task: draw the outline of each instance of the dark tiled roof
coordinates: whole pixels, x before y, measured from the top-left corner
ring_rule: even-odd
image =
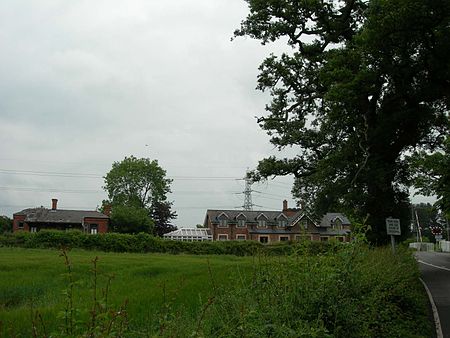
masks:
[[[326,232],[330,234],[334,231],[337,234],[349,233],[344,230],[337,230],[331,229],[333,224],[336,219],[340,219],[343,225],[351,225],[351,224],[347,217],[341,213],[326,213],[319,222],[310,216],[306,210],[298,210],[297,212],[289,217],[287,217],[288,225],[292,226],[305,217],[311,219],[319,232]],[[275,224],[278,220],[280,215],[284,213],[280,211],[254,211],[232,210],[207,210],[206,217],[209,217],[212,223],[219,223],[219,215],[226,214],[228,217],[228,221],[231,223],[237,222],[237,217],[241,214],[245,215],[248,223],[257,223],[257,217],[263,214],[268,218],[268,224]],[[269,230],[261,229],[267,234]],[[276,230],[280,232],[285,230]],[[273,234],[278,232],[269,232]],[[206,218],[205,223],[206,225]]]
[[[280,211],[255,211],[233,210],[207,210],[207,214],[213,223],[219,222],[218,217],[223,213],[227,215],[229,220],[233,221],[237,220],[237,216],[241,214],[245,215],[247,222],[257,222],[257,218],[262,214],[266,216],[269,222],[274,222],[278,220],[280,215],[285,215]],[[290,223],[301,211],[292,216],[287,218]]]
[[[50,223],[77,223],[81,224],[85,218],[91,218],[108,219],[109,217],[97,211],[69,210],[65,210],[61,209],[53,210],[41,207],[42,208],[37,208],[25,209],[21,211],[14,214],[15,215],[21,215],[25,216],[25,222]]]
[[[351,224],[347,217],[341,213],[326,213],[323,217],[320,224],[321,227],[331,227],[333,222],[337,219],[340,219],[342,223],[342,225],[351,225]]]

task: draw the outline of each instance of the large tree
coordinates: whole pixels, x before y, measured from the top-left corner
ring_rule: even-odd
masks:
[[[450,219],[450,136],[447,136],[441,147],[437,147],[433,152],[424,150],[418,151],[409,157],[411,166],[414,187],[417,188],[419,193],[428,196],[437,196],[436,207],[440,209],[447,219]]]
[[[152,214],[154,222],[153,231],[154,235],[162,237],[166,233],[173,231],[177,229],[172,223],[171,225],[171,220],[176,219],[177,213],[171,210],[172,203],[167,201],[163,201],[165,202],[160,202],[154,203],[152,210]]]
[[[312,206],[318,214],[331,210],[343,210],[358,220],[366,219],[372,230],[369,235],[372,242],[386,242],[385,218],[391,216],[400,218],[405,233],[409,222],[408,172],[404,154],[419,147],[438,143],[448,130],[448,110],[450,99],[450,24],[450,0],[247,0],[250,12],[234,35],[239,36],[249,35],[265,44],[282,38],[291,49],[280,56],[271,55],[261,64],[257,89],[270,92],[272,100],[266,107],[267,113],[258,119],[260,125],[271,137],[271,142],[280,149],[291,146],[298,151],[296,157],[271,157],[261,161],[254,175],[255,179],[292,174],[295,178],[293,195]]]
[[[164,222],[161,222],[161,205],[165,206],[170,217],[169,220],[176,217],[176,214],[170,210],[172,204],[167,201],[167,194],[170,193],[170,185],[172,181],[166,177],[166,172],[163,168],[159,166],[158,161],[145,158],[138,158],[130,156],[119,162],[114,162],[111,169],[104,178],[105,182],[104,188],[108,194],[108,200],[102,203],[112,205],[111,220],[115,229],[121,232],[136,232],[143,231],[161,234],[165,231],[159,229]],[[127,220],[127,215],[130,215]]]
[[[0,216],[0,233],[12,232],[13,222],[13,220],[6,216]]]

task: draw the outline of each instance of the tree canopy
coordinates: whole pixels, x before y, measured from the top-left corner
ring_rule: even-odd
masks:
[[[413,176],[413,184],[418,190],[418,192],[426,196],[437,196],[436,206],[445,214],[447,219],[450,219],[450,136],[448,136],[443,144],[431,153],[424,150],[418,151],[409,157]]]
[[[145,158],[138,158],[130,156],[119,162],[114,162],[111,169],[104,178],[105,182],[104,188],[108,194],[108,200],[102,203],[112,205],[111,221],[114,229],[119,232],[152,232],[159,235],[163,234],[171,229],[169,222],[172,219],[176,218],[176,213],[171,211],[171,203],[167,201],[167,195],[170,191],[170,185],[172,181],[166,177],[166,171],[158,165],[158,161]]]
[[[131,206],[115,205],[111,213],[111,225],[114,232],[125,233],[140,233],[138,232],[152,233],[154,226],[154,221],[150,217],[148,211],[145,209]]]
[[[450,24],[450,2],[446,0],[304,0],[247,0],[250,12],[234,36],[251,36],[264,44],[285,38],[291,50],[279,56],[271,54],[261,63],[257,89],[270,92],[272,100],[266,107],[266,114],[258,119],[259,124],[271,136],[271,142],[281,150],[287,147],[295,148],[297,156],[291,157],[272,157],[262,160],[253,175],[255,179],[267,178],[278,175],[294,175],[293,196],[307,203],[319,214],[334,210],[344,211],[359,221],[366,219],[372,229],[368,239],[380,243],[386,241],[385,218],[390,216],[400,218],[404,234],[409,222],[409,172],[405,154],[420,148],[435,147],[441,143],[448,132],[448,109],[450,101]]]
[[[160,167],[157,160],[151,160],[147,158],[138,158],[130,156],[119,162],[114,162],[111,169],[104,178],[105,182],[104,189],[107,191],[109,200],[112,205],[124,205],[150,209],[153,203],[166,200],[166,194],[170,192],[170,186],[171,180],[166,178],[166,171]]]
[[[13,220],[6,216],[0,216],[0,234],[3,233],[8,232],[12,232],[12,230]]]

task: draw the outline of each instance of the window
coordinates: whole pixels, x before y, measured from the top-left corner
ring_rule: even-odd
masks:
[[[267,223],[265,219],[262,219],[258,220],[258,227],[263,227],[263,228],[267,227]]]
[[[228,240],[228,235],[226,234],[219,234],[218,236],[218,240],[220,241],[224,241]]]
[[[279,239],[281,241],[289,241],[289,237],[287,236],[280,236]]]
[[[33,226],[30,228],[30,232],[32,233],[36,233],[37,232],[37,228]]]
[[[219,222],[219,227],[228,227],[228,224],[226,219],[220,219]]]
[[[335,237],[337,241],[342,242],[344,242],[344,237],[340,236],[337,236]]]
[[[260,236],[259,239],[260,242],[263,243],[268,243],[268,238],[269,240],[268,236]]]
[[[307,219],[302,219],[299,223],[301,228],[306,229],[308,228],[308,223]]]
[[[239,240],[246,240],[246,235],[245,234],[243,235],[238,235],[240,234],[236,235],[236,239]]]
[[[284,219],[280,219],[278,222],[278,227],[286,227],[287,225],[287,221]]]
[[[237,225],[237,227],[244,228],[246,224],[245,225],[245,220],[243,219],[239,219]]]
[[[90,228],[90,234],[97,234],[98,232],[97,225],[91,225]]]
[[[329,237],[328,239],[328,236],[322,236],[324,237],[320,237],[320,240],[324,242],[328,241]]]
[[[342,221],[338,218],[337,217],[333,223],[333,228],[335,229],[342,230],[343,226],[342,228]]]
[[[23,222],[19,222],[18,225],[18,229],[23,229],[24,227],[24,223]]]

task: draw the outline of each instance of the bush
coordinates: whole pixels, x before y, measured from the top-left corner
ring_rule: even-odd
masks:
[[[427,317],[426,296],[420,282],[417,264],[411,254],[405,250],[400,250],[396,255],[392,254],[389,248],[373,250],[360,245],[336,246],[309,244],[315,249],[328,247],[330,251],[314,256],[305,254],[273,259],[269,257],[263,257],[255,267],[251,280],[244,280],[215,291],[215,300],[205,321],[200,336],[211,337],[220,335],[222,337],[346,337],[429,337],[432,329]]]
[[[241,256],[249,256],[261,253],[268,255],[288,255],[298,252],[313,254],[320,254],[333,249],[337,244],[326,242],[312,242],[308,241],[300,243],[276,243],[265,245],[255,241],[237,241],[193,242],[172,241],[159,238],[146,233],[140,233],[135,235],[127,234],[111,233],[92,235],[77,231],[69,231],[43,230],[36,233],[20,232],[9,234],[0,235],[0,246],[15,246],[29,248],[79,248],[89,250],[97,250],[111,252],[163,253],[178,254],[182,253],[191,254],[223,254]]]

